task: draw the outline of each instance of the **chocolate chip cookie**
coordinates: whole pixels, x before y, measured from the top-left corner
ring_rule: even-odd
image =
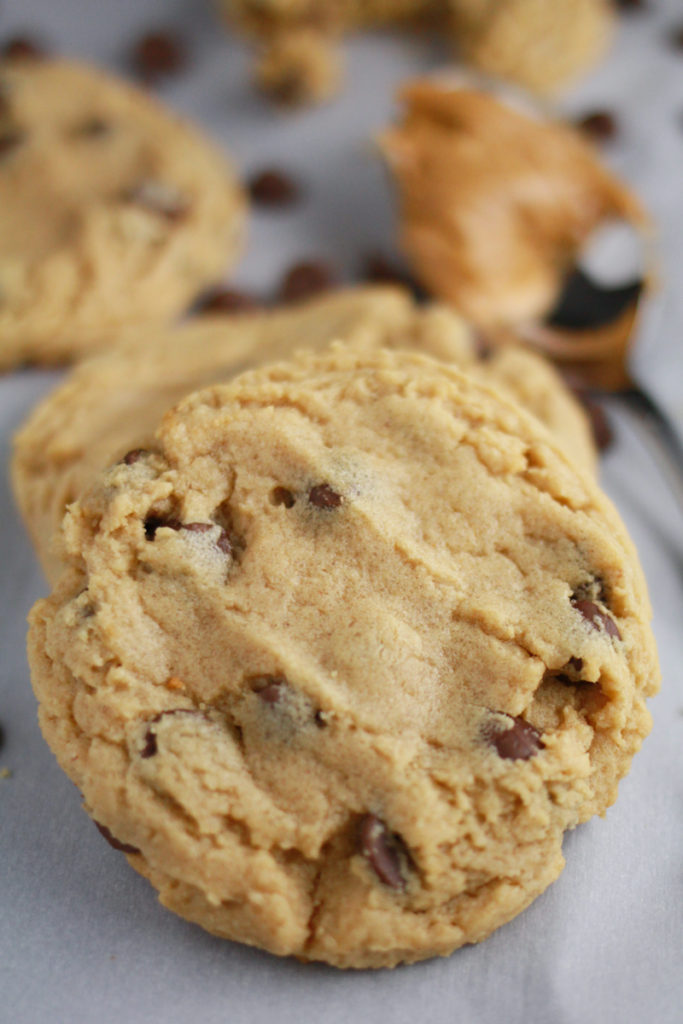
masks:
[[[217,0],[226,17],[258,41],[260,52],[256,69],[256,83],[278,101],[294,105],[327,99],[337,88],[340,77],[340,60],[335,41],[346,32],[388,24],[435,30],[460,59],[487,73],[507,77],[541,93],[553,91],[595,64],[608,45],[614,23],[614,10],[609,0],[564,0],[560,5],[543,0]]]
[[[133,332],[105,354],[98,355],[76,367],[64,383],[40,403],[16,437],[13,476],[16,499],[47,574],[54,581],[61,567],[58,545],[53,545],[66,505],[78,497],[94,475],[128,451],[149,446],[162,415],[190,391],[231,378],[248,367],[287,357],[298,348],[320,349],[336,338],[369,350],[383,345],[417,350],[466,368],[472,375],[518,399],[556,434],[576,461],[593,473],[596,455],[586,418],[549,363],[515,346],[499,350],[484,362],[478,357],[472,333],[457,314],[444,308],[416,307],[404,292],[392,287],[348,289],[286,310],[225,317],[208,316],[159,332]]]
[[[658,671],[644,580],[632,545],[612,505],[532,417],[465,375],[422,355],[385,351],[363,354],[339,344],[327,352],[265,367],[191,396],[163,418],[152,451],[135,451],[99,476],[65,516],[68,564],[52,596],[31,611],[30,658],[43,732],[62,766],[83,793],[86,809],[159,893],[162,904],[220,936],[342,967],[380,967],[448,953],[464,943],[477,942],[526,907],[562,871],[562,834],[610,805],[650,724],[644,698],[657,689]]]
[[[0,208],[0,369],[26,361],[50,363],[72,359],[103,344],[109,334],[128,324],[157,325],[170,321],[235,259],[241,247],[245,216],[245,198],[232,168],[202,135],[163,107],[148,94],[96,69],[68,61],[8,60],[0,63]]]

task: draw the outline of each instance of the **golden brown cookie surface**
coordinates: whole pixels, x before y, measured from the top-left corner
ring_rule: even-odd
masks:
[[[656,689],[658,675],[644,584],[633,548],[613,508],[531,417],[472,380],[425,357],[386,351],[365,355],[339,345],[334,351],[258,370],[191,397],[164,418],[153,453],[135,453],[103,474],[69,512],[65,530],[70,562],[54,594],[31,613],[30,657],[44,734],[96,820],[129,849],[130,862],[158,887],[163,903],[219,935],[340,966],[382,966],[444,953],[483,937],[525,907],[562,870],[562,833],[607,807],[650,725],[643,698]]]
[[[287,310],[236,317],[207,317],[159,332],[133,332],[109,351],[76,367],[64,383],[35,409],[16,438],[13,478],[18,503],[48,576],[54,581],[60,570],[60,558],[52,544],[67,504],[79,496],[95,474],[130,450],[148,445],[165,411],[192,390],[227,380],[251,366],[287,357],[300,348],[321,349],[334,339],[348,341],[367,351],[384,345],[421,351],[465,368],[483,382],[502,388],[536,415],[561,439],[576,461],[592,472],[595,465],[595,453],[585,416],[552,369],[542,359],[518,349],[502,350],[483,362],[477,358],[471,333],[457,314],[445,309],[416,307],[405,294],[394,288],[376,288],[346,290]]]

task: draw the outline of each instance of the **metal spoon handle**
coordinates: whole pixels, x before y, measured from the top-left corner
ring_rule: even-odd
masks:
[[[679,436],[668,417],[649,395],[639,385],[619,392],[615,396],[631,415],[661,472],[665,478],[683,516],[683,445]]]

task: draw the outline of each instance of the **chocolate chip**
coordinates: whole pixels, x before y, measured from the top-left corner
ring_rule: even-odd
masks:
[[[371,867],[381,882],[396,890],[403,890],[406,884],[402,871],[402,859],[408,859],[408,854],[402,839],[398,835],[391,833],[382,820],[373,814],[366,814],[361,819],[358,826],[358,844],[360,852],[368,861]]]
[[[572,597],[571,604],[592,627],[597,630],[603,629],[610,636],[621,640],[621,634],[615,622],[608,614],[604,612],[592,601],[575,597]]]
[[[92,139],[101,137],[109,133],[111,129],[110,123],[99,117],[95,116],[90,118],[78,125],[74,132],[77,137]]]
[[[595,141],[604,142],[612,139],[616,136],[618,128],[617,121],[614,115],[607,111],[599,110],[587,114],[576,121],[577,128],[586,135]]]
[[[187,62],[186,52],[179,38],[171,32],[162,30],[147,33],[141,37],[135,45],[132,52],[132,65],[137,72],[145,81],[153,81],[165,76],[175,73],[183,69]]]
[[[299,198],[299,188],[295,181],[287,174],[274,168],[267,168],[254,175],[249,182],[249,191],[253,202],[264,206],[275,207],[287,205],[292,203]]]
[[[553,310],[545,320],[551,326],[573,330],[579,330],[602,327],[614,322],[639,298],[645,283],[641,280],[615,288],[602,287],[594,282],[581,270],[577,268],[566,277],[562,291]]]
[[[338,507],[343,503],[344,499],[342,495],[336,492],[326,483],[322,483],[311,488],[309,495],[309,502],[316,507],[322,509],[333,509]]]
[[[161,182],[149,179],[141,182],[135,186],[123,192],[122,197],[125,201],[142,207],[171,221],[177,221],[183,219],[188,211],[188,205],[185,199],[176,189]]]
[[[508,729],[504,725],[497,723],[488,725],[485,730],[485,737],[495,748],[501,758],[515,760],[527,760],[536,754],[544,746],[539,731],[520,716],[510,717],[511,725]]]
[[[301,301],[329,289],[333,283],[333,277],[328,267],[320,262],[302,262],[291,267],[285,275],[280,287],[279,296],[281,301],[287,303],[293,303]]]
[[[217,289],[208,293],[198,301],[194,311],[199,314],[212,313],[233,313],[254,311],[260,307],[255,298],[244,292],[230,289]]]
[[[141,448],[137,448],[126,453],[121,460],[122,463],[128,466],[135,464],[144,456],[148,454],[146,450]]]
[[[129,844],[122,842],[115,838],[108,828],[93,819],[93,822],[100,833],[105,839],[115,850],[128,854],[139,854],[141,851],[137,848]]]
[[[233,556],[235,552],[235,546],[225,529],[221,529],[221,532],[216,542],[217,547],[225,554],[229,556]]]
[[[260,699],[269,704],[276,704],[281,700],[284,694],[284,687],[288,684],[285,676],[263,675],[252,677],[249,681],[252,690],[258,695]]]
[[[296,500],[291,491],[284,487],[280,486],[276,486],[271,492],[270,500],[273,505],[279,506],[283,506],[288,509],[293,507]]]
[[[365,259],[361,274],[361,278],[372,283],[394,285],[408,289],[417,301],[424,301],[428,295],[419,283],[405,270],[391,261],[382,252],[369,253]]]
[[[17,36],[10,39],[2,46],[1,53],[3,59],[8,60],[32,60],[41,59],[46,56],[45,48],[37,41],[29,37],[21,36]]]
[[[0,134],[0,159],[10,154],[25,141],[25,132],[15,129],[11,129]]]
[[[144,741],[144,745],[140,753],[140,758],[147,759],[157,754],[158,750],[156,734],[150,727],[145,734]],[[152,721],[158,721],[160,716],[158,716]]]
[[[669,34],[669,40],[672,46],[676,49],[683,50],[683,24],[674,28]]]
[[[156,532],[160,527],[168,528],[177,531],[181,529],[183,524],[176,518],[171,517],[167,518],[155,516],[149,516],[144,523],[145,534],[148,541],[154,540]]]

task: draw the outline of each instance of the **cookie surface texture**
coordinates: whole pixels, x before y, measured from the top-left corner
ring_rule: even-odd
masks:
[[[288,357],[298,348],[321,349],[334,340],[343,340],[368,351],[382,346],[413,349],[465,368],[483,382],[503,389],[541,419],[561,440],[574,459],[592,473],[595,468],[595,451],[585,415],[552,368],[540,358],[519,348],[503,348],[486,361],[477,358],[472,333],[456,313],[445,308],[419,308],[397,288],[355,288],[304,303],[295,309],[234,317],[203,317],[185,325],[156,332],[134,333],[106,353],[93,357],[72,370],[69,378],[34,410],[15,440],[13,483],[18,504],[49,579],[56,580],[62,564],[57,544],[53,544],[67,504],[80,495],[94,475],[132,450],[148,447],[164,413],[192,390],[226,381],[248,368]]]
[[[479,941],[528,905],[562,870],[562,833],[606,809],[650,725],[644,701],[659,681],[645,586],[633,547],[615,511],[537,422],[494,392],[428,358],[396,351],[367,355],[338,345],[330,352],[252,371],[227,385],[196,393],[164,418],[155,450],[112,466],[68,512],[65,529],[70,562],[54,594],[32,611],[29,649],[43,732],[60,763],[83,793],[87,810],[128,852],[129,862],[156,886],[163,904],[214,933],[273,951],[345,967],[388,966],[448,953],[464,943]]]
[[[50,363],[71,360],[105,343],[108,334],[130,324],[162,324],[182,312],[194,297],[234,262],[242,246],[246,204],[234,171],[221,154],[198,132],[141,90],[89,66],[60,60],[0,62],[1,113],[0,121],[0,369],[26,361]]]

